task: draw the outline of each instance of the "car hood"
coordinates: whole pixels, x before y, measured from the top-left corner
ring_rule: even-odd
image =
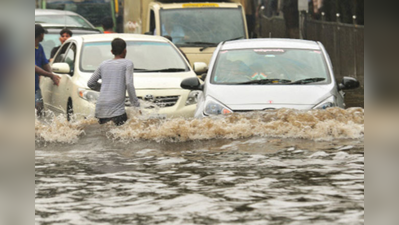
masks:
[[[194,72],[182,72],[178,73],[135,73],[134,76],[134,84],[136,89],[173,89],[178,88],[176,89],[181,89],[180,84],[181,83],[183,79],[196,76]]]
[[[195,73],[191,71],[187,72],[171,73],[140,73],[134,72],[134,85],[137,90],[144,89],[181,89],[180,84],[183,79],[191,77],[196,77]],[[92,74],[93,73],[84,73],[84,74],[79,81],[82,86],[87,86],[87,82]]]
[[[260,110],[268,108],[279,108],[283,107],[298,108],[310,108],[314,106],[332,95],[332,91],[334,87],[334,84],[324,84],[322,85],[247,85],[243,86],[239,85],[212,85],[212,87],[207,89],[206,96],[211,96],[233,110]]]

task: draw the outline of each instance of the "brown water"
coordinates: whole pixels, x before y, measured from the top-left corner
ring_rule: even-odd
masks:
[[[130,111],[130,119],[125,126],[117,127],[112,124],[98,125],[96,119],[80,120],[69,123],[61,116],[35,122],[36,149],[35,166],[35,196],[36,224],[255,224],[364,224],[364,110],[360,108],[334,109],[303,111],[284,109],[260,113],[234,114],[228,116],[202,119],[149,119],[146,115],[138,116]]]

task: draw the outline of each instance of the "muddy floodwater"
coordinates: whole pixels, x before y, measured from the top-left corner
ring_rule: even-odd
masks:
[[[35,224],[42,224],[311,224],[364,224],[364,110],[360,108],[339,109],[332,108],[325,110],[300,111],[287,109],[241,114],[233,114],[221,117],[198,119],[159,119],[146,115],[138,116],[130,111],[130,119],[125,125],[117,127],[112,124],[99,125],[94,118],[67,122],[61,115],[35,121],[36,148],[35,153]]]

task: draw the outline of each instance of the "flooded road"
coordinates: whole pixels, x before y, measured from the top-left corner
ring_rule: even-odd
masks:
[[[362,108],[335,109],[300,111],[285,109],[259,113],[235,114],[213,119],[176,119],[162,120],[133,117],[126,125],[119,127],[109,124],[100,127],[94,119],[76,121],[69,123],[59,116],[47,122],[36,120],[35,183],[35,224],[310,224],[364,224],[364,112]]]

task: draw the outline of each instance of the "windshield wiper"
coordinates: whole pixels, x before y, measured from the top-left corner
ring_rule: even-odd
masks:
[[[239,36],[241,37],[238,37],[226,40],[224,41],[231,41],[241,39],[243,38],[243,36]]]
[[[138,68],[134,68],[134,71],[137,72],[143,72],[150,71],[148,69]]]
[[[187,70],[183,68],[167,68],[166,69],[154,70],[140,69],[136,69],[133,71],[142,72],[182,72]]]
[[[202,42],[199,41],[195,42],[186,42],[183,44],[182,45],[187,44],[191,44],[206,45],[215,46],[218,44],[209,42]]]
[[[226,40],[227,41],[231,41],[241,39],[243,38],[243,36],[239,36],[241,37],[238,37]],[[202,51],[212,46],[205,46],[200,49],[200,51]]]
[[[327,78],[315,77],[317,78],[308,78],[299,80],[289,83],[290,84],[305,84],[318,82],[323,81]]]
[[[262,79],[260,80],[253,80],[244,82],[234,83],[230,83],[233,84],[241,85],[250,84],[284,84],[292,82],[290,81],[292,80],[280,79]]]
[[[216,43],[204,42],[184,42],[186,43],[179,45],[180,46],[181,46],[185,47],[183,46],[187,44],[190,45],[206,45],[202,47],[198,50],[202,51],[210,47],[214,47],[218,45]]]

